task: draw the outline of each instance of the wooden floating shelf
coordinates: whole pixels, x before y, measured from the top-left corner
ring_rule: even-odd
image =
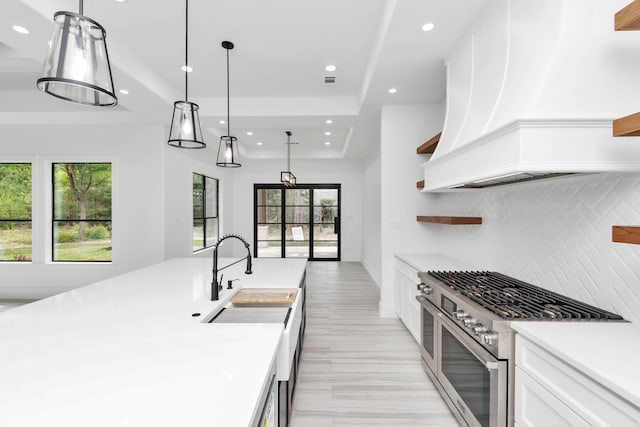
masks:
[[[632,226],[612,226],[612,241],[615,242],[623,243],[640,244],[640,227]]]
[[[636,136],[640,136],[640,113],[636,113],[617,119],[613,120],[613,137]]]
[[[635,0],[622,9],[616,13],[615,18],[615,31],[636,30],[640,30],[640,0]]]
[[[416,182],[416,188],[420,189],[424,188],[425,184],[425,181],[423,180]]]
[[[440,224],[457,225],[482,224],[482,217],[471,217],[449,216],[417,216],[417,221],[420,222],[438,223]]]
[[[442,132],[441,132],[436,135],[420,146],[416,149],[417,154],[432,154],[436,148],[438,144],[441,137]]]

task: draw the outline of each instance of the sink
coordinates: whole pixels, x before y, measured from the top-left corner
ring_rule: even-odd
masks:
[[[215,316],[208,323],[282,323],[286,326],[291,309],[290,307],[267,307],[263,306],[259,307],[240,307],[230,306],[224,308]]]

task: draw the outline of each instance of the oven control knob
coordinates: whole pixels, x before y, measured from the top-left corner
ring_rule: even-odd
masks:
[[[453,315],[456,320],[461,320],[470,317],[467,313],[461,310],[453,313]]]
[[[482,325],[481,323],[477,323],[472,329],[473,333],[477,336],[479,336],[487,331],[487,328]]]
[[[474,326],[477,322],[475,319],[468,317],[467,318],[463,318],[462,321],[463,325],[467,328],[470,328]]]
[[[421,292],[421,293],[425,295],[429,295],[433,293],[433,289],[428,285],[424,283],[421,283],[417,285],[417,290]]]
[[[497,334],[492,331],[488,331],[482,334],[482,338],[485,344],[491,346],[495,345],[497,340]]]

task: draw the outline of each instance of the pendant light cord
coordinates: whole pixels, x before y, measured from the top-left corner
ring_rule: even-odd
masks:
[[[227,134],[230,138],[231,137],[230,128],[230,87],[229,74],[230,76],[229,67],[229,49],[226,49],[227,63],[227,117],[227,126],[228,130]]]
[[[83,15],[83,0],[79,0],[79,14],[82,15]]]
[[[188,17],[189,15],[188,10],[189,0],[185,0],[186,8],[185,6],[186,11],[185,16],[185,102],[188,102],[188,64]]]
[[[291,174],[290,165],[290,152],[291,142],[290,140],[291,136],[291,132],[287,132],[288,139],[287,146],[287,171],[290,175]]]

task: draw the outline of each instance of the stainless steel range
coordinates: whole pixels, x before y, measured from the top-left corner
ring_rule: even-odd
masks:
[[[514,321],[623,321],[622,317],[564,296],[495,272],[472,271],[460,272],[430,272],[418,273],[421,280],[416,298],[422,306],[422,357],[426,370],[460,422],[470,426],[513,426],[513,388],[515,367],[514,346],[514,332],[509,325]]]

